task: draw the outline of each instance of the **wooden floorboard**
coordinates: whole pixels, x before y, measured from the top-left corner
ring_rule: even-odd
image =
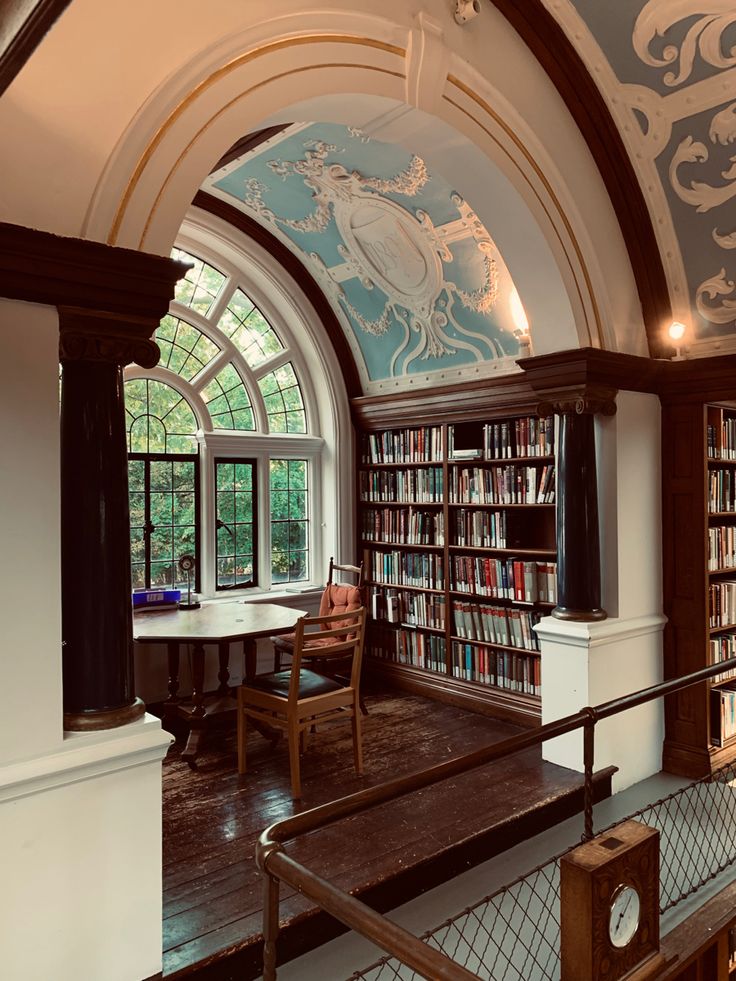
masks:
[[[289,791],[288,755],[284,743],[274,748],[255,732],[249,739],[247,775],[237,774],[234,734],[230,728],[211,732],[195,771],[180,760],[181,744],[173,745],[164,764],[164,978],[196,977],[200,981],[258,977],[262,905],[261,884],[253,859],[256,839],[266,826],[295,812]],[[542,761],[538,747],[509,760],[468,773],[303,838],[289,846],[289,852],[342,887],[360,895],[377,908],[386,909],[536,832],[580,808],[579,775]],[[353,771],[350,726],[326,728],[315,735],[302,763],[303,800],[297,809],[307,808],[463,754],[514,734],[517,727],[414,695],[393,692],[366,696],[370,713],[364,721],[365,773],[361,778]],[[281,911],[284,928],[281,957],[292,956],[339,931],[339,927],[302,896],[284,888]]]

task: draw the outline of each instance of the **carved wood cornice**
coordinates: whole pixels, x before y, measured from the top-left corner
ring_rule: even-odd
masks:
[[[168,310],[177,280],[184,275],[189,265],[169,258],[52,234],[6,223],[0,223],[0,297],[57,306],[59,314],[61,360],[100,360],[123,364],[134,362],[146,368],[157,364],[160,354],[157,345],[150,339]]]
[[[186,273],[188,265],[166,257],[106,245],[92,241],[59,236],[46,232],[0,222],[0,296],[30,302],[98,311],[104,314],[124,314],[135,320],[147,320],[154,326],[166,315],[176,282]]]

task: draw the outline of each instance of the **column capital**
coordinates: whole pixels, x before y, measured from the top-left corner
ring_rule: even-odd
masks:
[[[138,318],[96,310],[73,307],[59,306],[59,356],[62,363],[72,361],[102,361],[123,366],[133,362],[144,368],[151,368],[157,364],[160,357],[160,349],[150,336],[159,324],[146,318]]]
[[[554,414],[596,415],[613,416],[616,412],[616,405],[615,400],[616,390],[602,386],[585,386],[575,389],[565,389],[547,393],[548,397],[538,403],[537,412],[542,417]]]

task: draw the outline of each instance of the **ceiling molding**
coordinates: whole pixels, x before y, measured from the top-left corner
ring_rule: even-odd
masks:
[[[672,319],[672,308],[666,276],[650,214],[634,169],[618,129],[595,81],[560,25],[541,0],[490,0],[506,18],[528,46],[559,92],[587,144],[599,170],[616,213],[628,252],[640,299],[650,354],[654,357],[669,356],[669,344],[663,348],[662,326]]]
[[[277,260],[303,291],[314,308],[331,342],[335,356],[342,370],[348,397],[353,398],[363,393],[358,370],[347,340],[328,299],[299,259],[267,229],[242,211],[207,193],[199,191],[192,200],[193,205],[225,221],[256,242]]]
[[[23,67],[53,24],[69,4],[71,0],[17,0],[9,3],[0,3],[0,96],[5,91]]]

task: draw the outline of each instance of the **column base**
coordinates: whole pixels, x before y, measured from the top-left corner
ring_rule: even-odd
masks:
[[[609,616],[604,609],[600,608],[589,610],[569,608],[561,606],[556,606],[552,611],[551,615],[557,619],[569,621],[582,622],[592,622],[604,620]]]
[[[75,713],[64,713],[63,721],[64,731],[91,731],[113,729],[136,721],[145,715],[145,704],[140,698],[136,697],[131,705],[109,710],[92,710]]]

